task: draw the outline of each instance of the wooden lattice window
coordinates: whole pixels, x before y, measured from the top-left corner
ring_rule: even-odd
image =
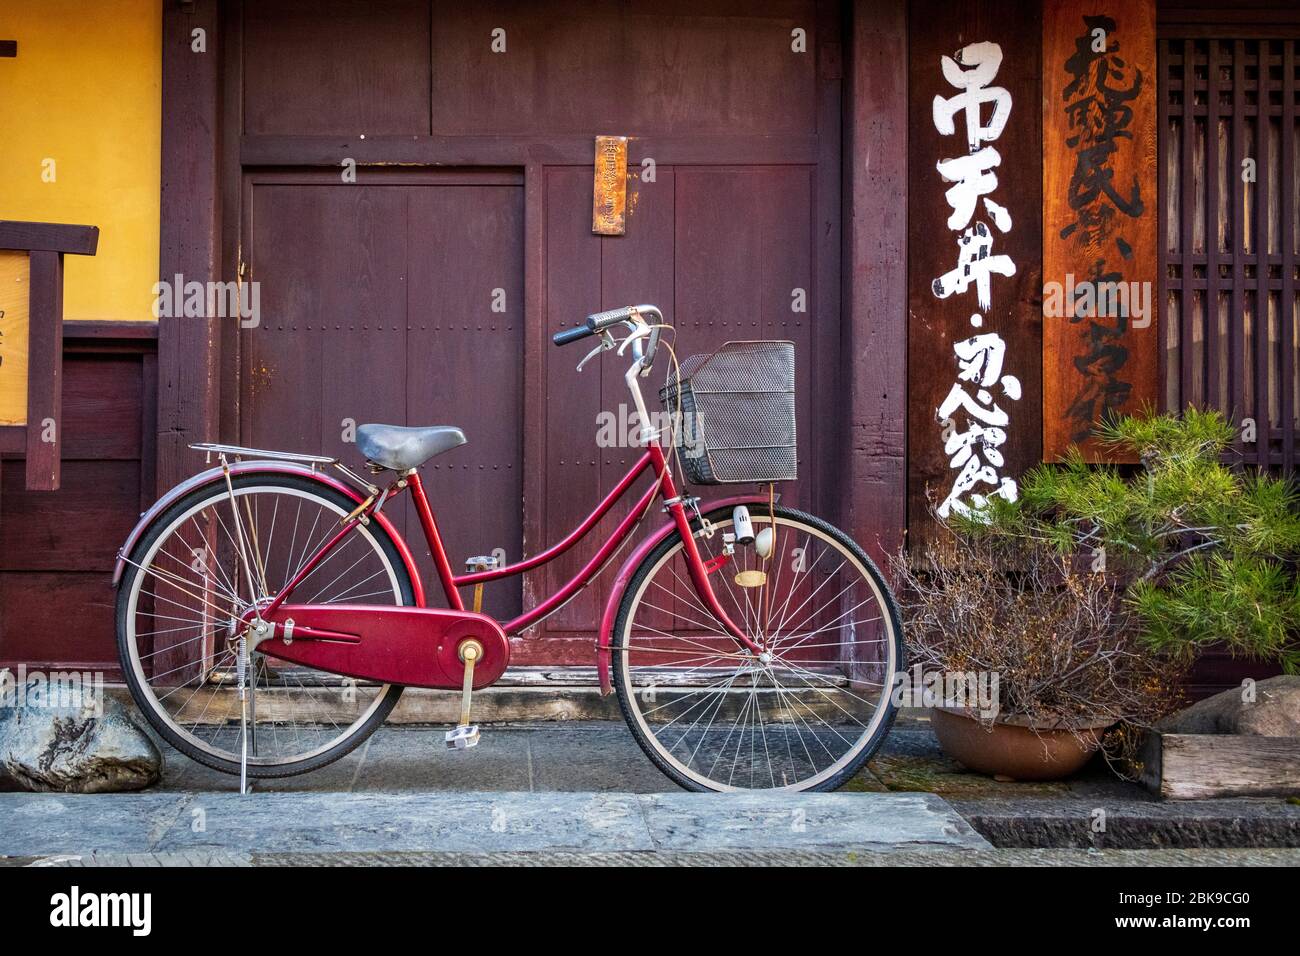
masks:
[[[1223,409],[1238,422],[1241,460],[1275,470],[1296,470],[1297,411],[1300,401],[1298,310],[1300,222],[1296,202],[1300,191],[1300,128],[1297,124],[1297,100],[1300,95],[1300,39],[1172,39],[1159,40],[1159,187],[1161,198],[1160,274],[1163,329],[1162,372],[1166,407],[1174,409],[1193,404]]]

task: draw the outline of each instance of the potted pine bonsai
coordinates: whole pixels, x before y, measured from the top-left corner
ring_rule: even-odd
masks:
[[[1300,588],[1295,569],[1300,550],[1300,500],[1290,482],[1228,467],[1234,429],[1221,415],[1191,408],[1183,415],[1128,416],[1101,427],[1102,440],[1142,462],[1139,467],[1089,465],[1075,449],[1061,463],[1039,466],[1024,477],[1015,503],[992,497],[987,507],[950,519],[941,542],[897,562],[910,638],[924,664],[944,671],[974,663],[999,668],[1002,706],[994,719],[945,708],[936,715],[935,730],[952,755],[976,769],[1028,779],[1023,768],[997,768],[996,759],[1008,752],[1009,726],[1022,726],[1036,738],[1042,759],[1031,766],[1038,777],[1067,774],[1100,745],[1104,728],[1131,753],[1139,729],[1173,708],[1181,675],[1203,649],[1214,646],[1294,672],[1300,665]],[[1075,743],[1070,759],[1053,756],[1065,734]],[[983,737],[974,735],[970,724],[979,722]]]
[[[1300,554],[1300,498],[1292,481],[1229,466],[1235,429],[1220,413],[1189,408],[1183,415],[1127,416],[1101,429],[1105,443],[1135,455],[1142,465],[1129,477],[1115,467],[1087,465],[1075,450],[1061,466],[1040,466],[1025,481],[1020,500],[1007,509],[990,509],[989,525],[1004,532],[1043,537],[1063,553],[1077,553],[1125,587],[1126,600],[1137,617],[1144,647],[1188,665],[1205,649],[1215,647],[1295,673],[1300,666],[1300,587],[1295,564]]]
[[[963,697],[940,700],[931,713],[932,725],[944,751],[970,769],[1013,780],[1055,780],[1075,773],[1100,749],[1109,730],[1111,753],[1131,750],[1137,738],[1132,729],[1146,726],[1170,708],[1178,676],[1142,646],[1135,614],[1114,578],[1097,574],[1040,537],[1007,532],[998,526],[950,525],[940,539],[916,554],[900,556],[896,566],[911,658],[926,671],[975,679],[991,674],[995,707],[979,709]]]

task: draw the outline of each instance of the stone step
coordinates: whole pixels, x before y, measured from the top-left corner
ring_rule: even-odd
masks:
[[[559,851],[602,852],[813,851],[877,852],[904,849],[987,849],[990,845],[943,799],[930,794],[858,793],[808,794],[577,793],[422,793],[417,800],[404,793],[255,793],[245,796],[232,793],[153,793],[87,796],[56,794],[0,794],[0,855],[29,857],[84,856],[103,851],[126,854],[223,852],[228,853],[552,852]]]
[[[1300,849],[1153,849],[1144,850],[1102,849],[964,849],[950,853],[938,847],[873,853],[821,849],[805,850],[729,850],[686,853],[668,851],[644,852],[440,852],[228,853],[223,851],[134,854],[101,853],[38,858],[0,858],[0,866],[73,867],[111,867],[274,866],[278,867],[381,866],[419,867],[514,866],[544,866],[620,868],[642,866],[812,866],[835,867],[1082,867],[1294,867],[1300,864]]]
[[[601,698],[594,668],[519,668],[508,671],[496,685],[474,692],[475,721],[479,723],[504,723],[561,720],[623,720],[615,695]],[[460,695],[453,691],[408,688],[388,720],[388,724],[429,725],[455,724],[459,720]],[[131,702],[130,693],[123,684],[106,685],[106,693],[124,702]],[[234,689],[225,695],[224,704],[232,715],[237,714]]]
[[[615,694],[601,697],[594,668],[521,667],[509,670],[497,683],[474,693],[474,722],[482,724],[538,721],[623,720]],[[408,688],[386,723],[400,725],[454,725],[459,719],[460,697],[457,691]],[[236,689],[232,687],[204,697],[199,714],[187,714],[187,720],[201,719],[205,725],[238,721],[240,711]],[[836,716],[835,706],[825,694],[818,694],[803,701],[806,711],[830,718]],[[259,695],[259,719],[270,720],[277,715],[275,696],[263,691]],[[331,702],[330,694],[341,694],[341,685],[323,685],[307,703]],[[310,711],[299,698],[285,715],[301,722]],[[127,703],[132,698],[123,684],[108,685],[105,692]],[[339,700],[334,713],[350,713],[356,706]],[[737,710],[744,704],[739,693],[733,708]]]

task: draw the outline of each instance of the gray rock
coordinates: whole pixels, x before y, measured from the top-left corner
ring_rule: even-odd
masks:
[[[45,792],[88,793],[139,790],[158,782],[163,759],[153,741],[137,727],[122,704],[107,695],[88,696],[84,702],[78,693],[51,693],[50,684],[39,676],[28,679],[20,688],[11,689],[0,702],[0,790],[27,790]]]
[[[1198,702],[1170,716],[1160,723],[1158,729],[1165,733],[1190,734],[1229,734],[1277,737],[1300,737],[1300,676],[1282,675],[1259,681],[1254,685],[1254,702],[1243,701],[1243,688],[1234,688]]]

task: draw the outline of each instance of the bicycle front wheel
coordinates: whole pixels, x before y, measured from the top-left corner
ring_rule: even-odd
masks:
[[[764,651],[754,655],[727,635],[692,587],[680,534],[672,534],[648,555],[629,583],[616,621],[612,647],[614,683],[625,718],[644,751],[661,770],[686,789],[701,791],[782,789],[796,791],[830,791],[846,783],[880,746],[896,715],[891,696],[894,675],[905,668],[901,623],[893,597],[877,567],[849,536],[816,517],[785,507],[753,506],[750,513],[756,536],[772,538],[767,559],[742,543],[709,576],[724,610]],[[732,530],[732,512],[724,507],[705,516],[712,526],[711,536],[695,521],[694,538],[706,563],[724,558],[724,534]]]

